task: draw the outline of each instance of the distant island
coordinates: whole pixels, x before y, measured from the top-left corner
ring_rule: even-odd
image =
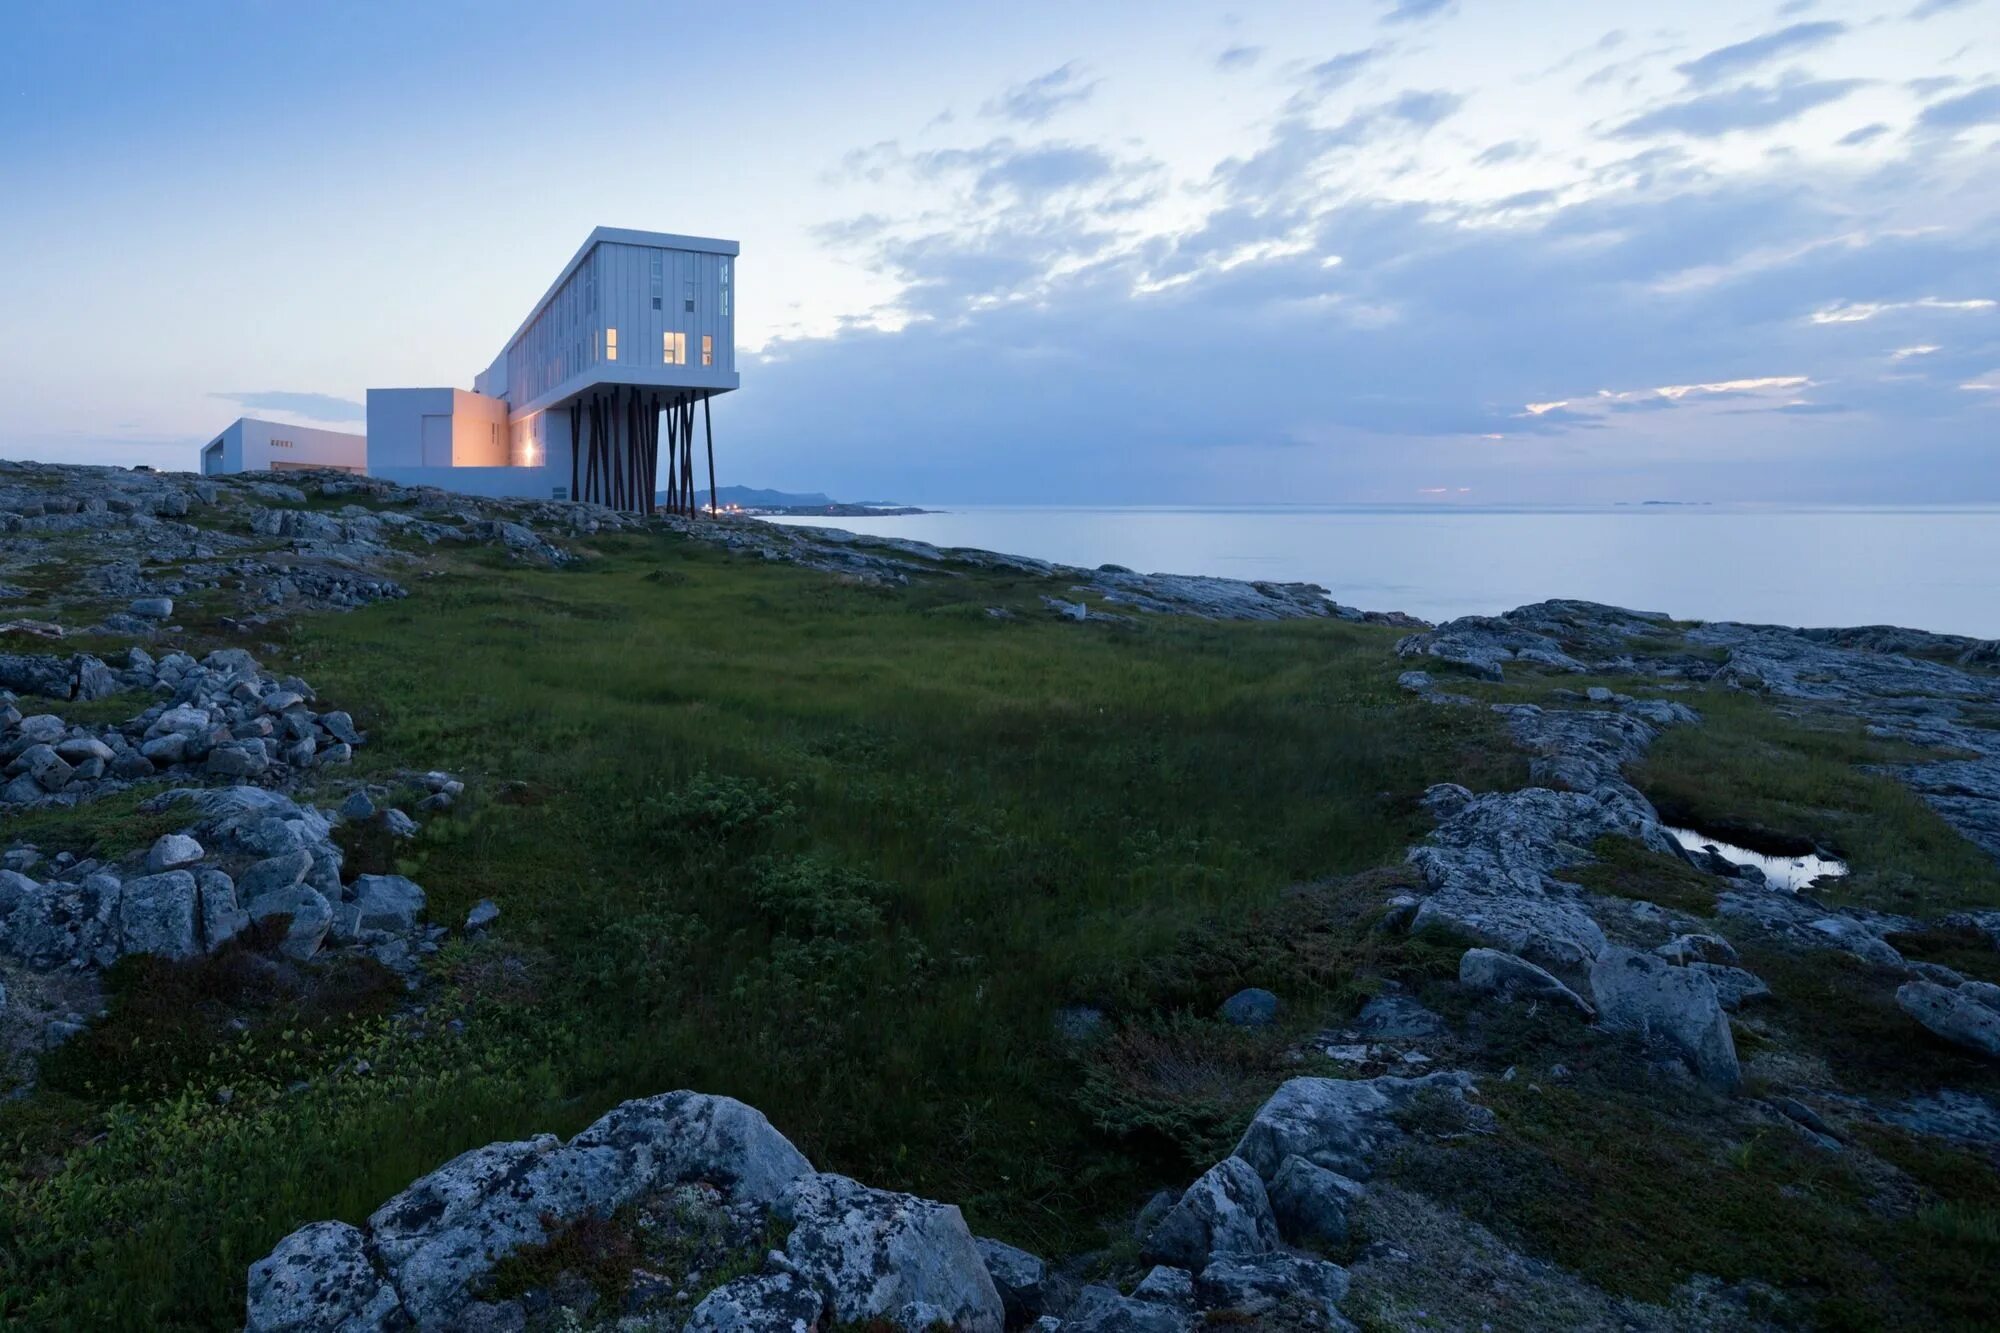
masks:
[[[836,501],[822,493],[794,493],[771,489],[740,486],[723,486],[716,489],[718,507],[742,514],[793,516],[809,515],[826,516],[907,515],[931,512],[923,509],[888,501]],[[707,509],[710,495],[704,490],[696,494],[696,508]]]

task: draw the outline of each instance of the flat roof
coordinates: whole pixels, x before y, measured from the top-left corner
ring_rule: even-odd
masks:
[[[600,226],[593,230],[513,333],[505,342],[498,362],[539,315],[593,247],[602,242],[608,242],[736,256],[741,252],[737,241],[652,231]]]

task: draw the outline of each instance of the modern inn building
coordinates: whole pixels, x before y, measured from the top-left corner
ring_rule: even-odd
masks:
[[[657,484],[675,507],[691,507],[697,447],[706,442],[711,483],[713,460],[709,399],[738,387],[734,341],[734,263],[740,247],[732,241],[603,227],[594,230],[470,390],[449,387],[369,389],[366,437],[243,419],[202,449],[203,472],[333,466],[412,485],[428,485],[482,495],[589,500],[631,510],[650,510]]]

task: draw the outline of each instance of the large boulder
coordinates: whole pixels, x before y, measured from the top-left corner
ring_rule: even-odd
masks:
[[[469,1302],[471,1285],[504,1256],[545,1239],[549,1229],[589,1215],[607,1216],[637,1183],[630,1178],[628,1160],[613,1147],[566,1147],[552,1134],[525,1141],[492,1144],[466,1152],[416,1182],[372,1214],[367,1223],[373,1251],[394,1282],[411,1317],[422,1327],[443,1326]]]
[[[975,1237],[975,1244],[994,1284],[1002,1299],[1010,1325],[1029,1322],[1042,1313],[1046,1267],[1042,1260],[1029,1252],[990,1238]]]
[[[1282,1253],[1220,1256],[1206,1267],[1196,1279],[1197,1300],[1212,1313],[1210,1323],[1268,1319],[1289,1307],[1303,1317],[1297,1322],[1339,1327],[1346,1325],[1338,1307],[1348,1292],[1349,1278],[1345,1269],[1325,1261]],[[1236,1319],[1214,1319],[1213,1313],[1228,1314]]]
[[[186,870],[178,869],[126,881],[119,899],[119,929],[121,950],[126,953],[148,953],[175,959],[191,957],[201,952],[197,887],[195,876]]]
[[[1476,994],[1515,996],[1548,1001],[1574,1010],[1587,1017],[1595,1015],[1592,1006],[1548,971],[1524,959],[1501,951],[1485,948],[1472,948],[1460,958],[1459,983]]]
[[[1148,1259],[1193,1270],[1201,1269],[1213,1255],[1231,1253],[1264,1253],[1278,1248],[1279,1232],[1263,1183],[1256,1171],[1243,1159],[1233,1156],[1224,1159],[1199,1178],[1168,1211],[1147,1239],[1143,1256]]]
[[[833,1320],[859,1323],[883,1318],[902,1328],[921,1329],[940,1322],[962,1333],[1003,1333],[1005,1307],[958,1208],[900,1193],[874,1189],[834,1174],[814,1174],[795,1180],[779,1201],[775,1213],[793,1227],[784,1252],[789,1265],[820,1288]]]
[[[1903,1010],[1932,1033],[1956,1045],[1991,1059],[2000,1059],[2000,1012],[1983,1002],[1975,982],[1955,990],[1928,980],[1907,982],[1896,991],[1897,1002]]]
[[[81,884],[58,881],[43,885],[15,871],[0,870],[0,951],[31,967],[44,970],[72,964],[106,966],[119,954],[118,906],[122,888],[115,876],[102,873],[90,875]]]
[[[394,1288],[369,1261],[364,1234],[350,1224],[328,1221],[310,1224],[284,1238],[269,1255],[253,1264],[249,1270],[245,1333],[370,1333],[405,1327],[403,1311]]]
[[[399,875],[363,875],[356,878],[352,887],[352,904],[358,913],[357,928],[402,933],[412,929],[424,912],[426,899],[423,889],[411,880]]]
[[[776,1202],[793,1182],[814,1171],[807,1159],[755,1109],[735,1099],[683,1090],[625,1102],[611,1110],[571,1141],[578,1148],[610,1147],[627,1156],[632,1174],[658,1188],[697,1180],[724,1188],[734,1202],[767,1205]]]
[[[146,865],[150,872],[157,873],[189,867],[201,861],[205,852],[199,841],[183,833],[169,833],[157,838],[148,852]]]
[[[1613,946],[1591,967],[1590,984],[1604,1027],[1633,1033],[1650,1043],[1664,1045],[1686,1062],[1703,1081],[1721,1091],[1733,1091],[1740,1082],[1740,1069],[1729,1026],[1713,981],[1701,970],[1674,966],[1656,955]]]
[[[1293,1243],[1309,1242],[1325,1246],[1343,1246],[1350,1236],[1350,1213],[1365,1189],[1357,1182],[1297,1155],[1283,1160],[1267,1191],[1282,1236]]]
[[[1419,1096],[1445,1097],[1459,1103],[1469,1118],[1488,1119],[1491,1113],[1465,1102],[1465,1091],[1473,1085],[1471,1075],[1453,1071],[1412,1078],[1381,1076],[1367,1081],[1304,1077],[1288,1080],[1259,1109],[1233,1152],[1269,1183],[1288,1159],[1295,1156],[1351,1179],[1367,1179],[1376,1154],[1404,1137],[1394,1117]]]
[[[296,883],[288,887],[263,894],[249,903],[246,913],[253,922],[275,917],[288,918],[287,934],[279,948],[289,956],[302,960],[310,958],[318,951],[332,923],[333,909],[324,896],[310,886]]]
[[[1175,1304],[1121,1295],[1112,1288],[1092,1284],[1084,1288],[1058,1325],[1062,1333],[1187,1333],[1193,1324],[1190,1315]]]

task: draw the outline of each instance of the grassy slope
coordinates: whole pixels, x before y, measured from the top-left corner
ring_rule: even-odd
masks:
[[[495,1138],[576,1129],[616,1100],[687,1085],[732,1094],[762,1108],[823,1166],[962,1202],[974,1223],[1053,1250],[1092,1239],[1091,1219],[1132,1203],[1150,1179],[1144,1150],[1104,1141],[1069,1095],[1076,1076],[1049,1034],[1058,1004],[1103,999],[1112,979],[1208,916],[1236,917],[1296,880],[1393,861],[1418,828],[1410,798],[1443,776],[1519,780],[1486,716],[1417,706],[1393,688],[1392,632],[1333,623],[1228,626],[1154,619],[1132,629],[1057,623],[1038,610],[1039,582],[972,574],[890,591],[735,559],[668,538],[606,542],[600,559],[567,571],[457,566],[400,602],[302,625],[289,647],[293,666],[373,731],[364,766],[454,768],[487,796],[398,854],[447,922],[485,895],[503,904],[502,939],[454,950],[424,1038],[303,1023],[168,1064],[139,1058],[160,1022],[131,987],[104,1033],[53,1069],[46,1092],[0,1119],[20,1148],[22,1180],[0,1202],[0,1229],[16,1236],[1,1312],[27,1320],[224,1323],[238,1315],[243,1266],[294,1225],[328,1215],[355,1218],[452,1152]],[[41,1176],[122,1095],[108,1138]],[[985,614],[1002,602],[1022,609],[1014,622]]]

